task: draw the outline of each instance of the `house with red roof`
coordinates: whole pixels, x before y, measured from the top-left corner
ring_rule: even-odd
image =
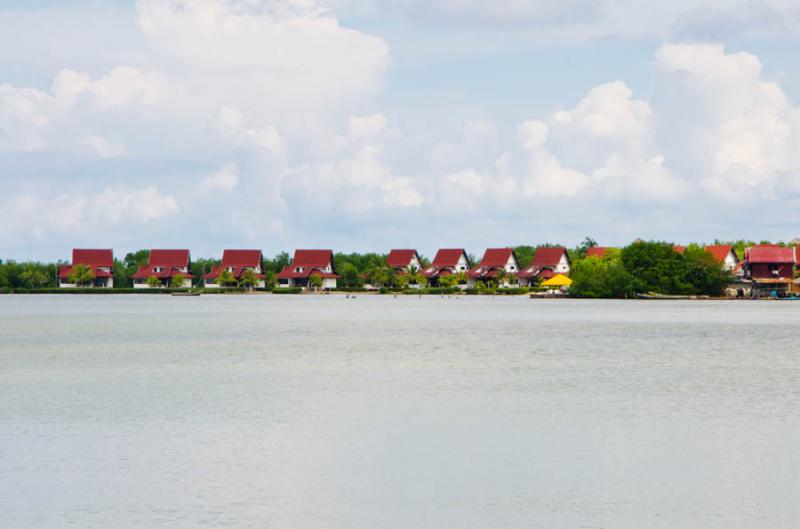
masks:
[[[336,289],[337,281],[340,277],[336,272],[334,266],[333,252],[329,250],[314,250],[302,249],[295,251],[292,262],[277,275],[278,283],[280,287],[299,287],[306,288],[310,286],[312,277],[317,276],[322,278],[322,289]]]
[[[739,268],[740,261],[732,245],[710,245],[703,248],[709,253],[719,262],[722,263],[725,270],[733,271],[741,269]]]
[[[467,273],[471,267],[468,257],[464,249],[440,249],[437,252],[430,266],[426,267],[423,272],[429,283],[433,286],[437,286],[440,277],[456,274]]]
[[[797,261],[796,248],[792,247],[783,247],[776,245],[756,245],[745,249],[743,265],[745,277],[755,280],[768,279],[792,279]]]
[[[73,249],[71,264],[58,266],[58,279],[59,287],[64,288],[73,288],[78,286],[70,281],[70,276],[75,266],[80,264],[88,266],[92,270],[94,277],[91,283],[84,286],[96,288],[113,288],[114,283],[113,274],[113,251],[110,249]]]
[[[236,284],[240,284],[242,278],[246,271],[251,270],[254,272],[257,281],[254,288],[265,288],[265,278],[263,266],[263,255],[261,250],[245,250],[225,249],[220,265],[213,267],[209,273],[203,275],[203,285],[207,288],[217,288],[222,286],[216,282],[223,270],[229,272],[235,280]]]
[[[422,269],[422,262],[418,252],[414,249],[392,249],[389,253],[386,259],[387,265],[393,269],[398,274],[404,274],[410,271],[417,271]]]
[[[182,288],[191,288],[192,284],[191,263],[189,250],[181,249],[151,249],[149,255],[148,264],[141,267],[132,277],[134,288],[150,288],[149,277],[157,278],[160,287],[167,287],[171,286],[173,279],[178,276],[182,277]]]
[[[587,258],[591,257],[595,257],[601,260],[605,255],[607,251],[608,247],[602,247],[596,246],[598,247],[591,247],[587,249],[586,254]]]
[[[677,253],[684,254],[686,250],[686,247],[681,245],[673,245],[673,248]]]
[[[521,271],[518,275],[520,286],[530,286],[540,280],[546,280],[558,274],[568,274],[570,271],[570,261],[565,247],[541,247],[538,248],[530,265]]]
[[[519,261],[513,249],[514,248],[491,248],[486,250],[479,264],[470,270],[468,274],[468,286],[473,287],[480,281],[484,282],[495,281],[502,270],[506,275],[501,286],[509,286],[512,275],[516,276],[520,269]]]

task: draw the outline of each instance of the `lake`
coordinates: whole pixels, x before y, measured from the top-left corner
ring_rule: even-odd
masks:
[[[359,528],[370,529],[609,528],[796,528],[800,517],[800,303],[778,302],[532,300],[522,297],[479,297],[208,296],[193,298],[145,295],[59,296],[0,296],[0,526],[12,528]]]

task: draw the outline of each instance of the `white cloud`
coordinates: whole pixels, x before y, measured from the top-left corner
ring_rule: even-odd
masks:
[[[60,193],[50,196],[42,193],[28,192],[17,194],[0,204],[0,210],[4,211],[4,222],[0,224],[0,240],[11,241],[30,236],[41,238],[55,234],[83,237],[89,230],[97,230],[99,225],[107,228],[111,225],[125,223],[142,225],[175,215],[180,209],[174,196],[162,194],[156,186],[147,186],[135,190],[122,185],[105,188],[95,193]]]
[[[784,191],[800,188],[800,151],[796,148],[800,139],[800,109],[791,102],[777,83],[764,78],[761,64],[756,56],[744,52],[726,53],[722,45],[665,45],[655,54],[664,93],[657,110],[662,133],[659,138],[669,157],[686,160],[682,170],[690,176],[699,178],[709,192],[728,198],[760,196],[769,198],[780,186]]]
[[[350,117],[349,122],[349,128],[351,137],[358,139],[367,139],[375,137],[379,134],[386,128],[387,122],[386,117],[380,113],[362,117]]]
[[[238,168],[235,163],[228,163],[212,175],[203,179],[200,184],[201,189],[203,193],[210,194],[218,192],[224,192],[228,193],[236,189],[239,181]]]
[[[95,135],[89,135],[84,140],[84,142],[97,157],[104,159],[113,158],[127,155],[128,153],[124,146],[115,143],[103,137]]]
[[[372,94],[377,90],[389,65],[388,45],[380,38],[342,27],[336,18],[306,2],[283,1],[257,2],[241,0],[137,0],[140,26],[156,47],[184,64],[192,74],[185,82],[191,83],[194,90],[184,92],[192,99],[214,99],[221,105],[234,105],[257,122],[271,114],[287,119],[334,108]]]

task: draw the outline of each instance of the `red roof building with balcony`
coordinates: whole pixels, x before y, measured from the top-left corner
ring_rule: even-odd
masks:
[[[756,245],[745,249],[744,260],[744,264],[745,276],[753,280],[764,279],[792,279],[797,261],[797,255],[796,248],[792,247],[783,247],[775,245]]]
[[[437,285],[439,278],[448,275],[464,273],[468,272],[470,268],[470,264],[469,259],[464,249],[441,249],[437,251],[432,264],[424,269],[423,273],[433,287]]]
[[[395,270],[396,273],[403,274],[413,270],[422,270],[422,262],[418,252],[414,249],[392,249],[389,253],[386,259],[387,265]]]
[[[538,280],[546,280],[558,274],[568,274],[570,270],[570,261],[566,249],[562,247],[541,247],[537,249],[531,264],[520,272],[518,276],[519,280],[521,286],[529,286],[534,282]]]
[[[511,284],[508,276],[515,275],[520,271],[519,261],[513,249],[514,248],[491,248],[486,250],[480,263],[468,273],[468,282],[470,286],[475,286],[479,280],[485,282],[495,280],[502,271],[507,275],[502,284],[507,285]]]
[[[149,277],[155,277],[159,282],[158,287],[170,287],[175,276],[183,276],[181,288],[190,288],[194,277],[191,273],[191,263],[189,250],[177,249],[154,249],[149,252],[148,264],[142,267],[132,276],[134,288],[150,288]]]
[[[333,252],[329,250],[304,250],[295,250],[292,262],[276,275],[281,287],[299,287],[306,288],[310,286],[312,277],[316,276],[322,278],[322,289],[336,289],[337,281],[340,277],[336,272],[334,266]]]
[[[250,286],[258,288],[264,288],[265,284],[265,276],[263,272],[263,255],[261,250],[243,250],[225,249],[220,265],[213,267],[211,271],[203,276],[204,286],[211,288],[222,286],[216,282],[222,272],[226,271],[231,274],[236,284],[241,284],[241,281],[246,271],[251,270],[255,273],[256,284]]]
[[[94,274],[94,278],[90,284],[85,286],[97,288],[113,288],[113,251],[110,249],[73,249],[72,254],[72,260],[70,265],[61,265],[58,269],[58,277],[59,287],[63,287],[67,288],[77,286],[71,282],[69,277],[75,266],[80,264],[88,266]]]

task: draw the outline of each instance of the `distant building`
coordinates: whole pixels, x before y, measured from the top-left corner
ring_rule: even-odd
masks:
[[[132,276],[134,288],[150,288],[149,278],[154,277],[159,281],[158,287],[170,287],[175,276],[183,276],[181,288],[190,288],[194,277],[191,273],[191,263],[189,250],[181,249],[151,249],[149,255],[148,264],[142,267]]]
[[[673,245],[673,248],[677,253],[684,254],[686,250],[686,248],[685,246],[677,245]]]
[[[222,286],[216,282],[223,270],[231,273],[237,284],[241,281],[244,273],[248,270],[253,270],[257,281],[254,287],[259,288],[264,288],[265,284],[265,277],[263,273],[263,256],[260,250],[229,250],[224,250],[222,260],[220,265],[213,267],[211,271],[203,276],[204,287],[213,288]]]
[[[534,281],[539,279],[546,280],[558,274],[569,274],[571,266],[569,258],[566,249],[562,247],[542,247],[537,249],[531,264],[518,274],[520,286],[530,286]]]
[[[797,261],[797,251],[795,247],[782,247],[775,245],[756,245],[745,249],[744,260],[742,264],[744,278],[752,281],[752,296],[757,297],[774,292],[778,294],[792,290],[794,282],[794,272]]]
[[[471,266],[467,255],[464,249],[441,249],[437,251],[432,264],[424,269],[423,273],[432,286],[437,286],[440,278],[444,276],[463,273],[467,273]]]
[[[85,286],[96,288],[113,288],[114,283],[113,274],[113,251],[110,249],[73,249],[71,264],[60,266],[58,270],[58,279],[59,287],[64,288],[73,288],[77,286],[76,284],[71,282],[69,277],[75,266],[80,264],[88,266],[92,270],[94,277],[91,283]]]
[[[718,262],[722,263],[725,270],[734,271],[741,268],[739,267],[740,261],[732,245],[710,245],[705,247],[705,250],[711,254]]]
[[[316,276],[322,278],[322,289],[336,289],[337,281],[340,277],[334,269],[333,254],[332,250],[296,250],[292,262],[277,275],[280,287],[296,287],[309,288],[311,277]]]
[[[761,279],[770,278],[775,279],[780,278],[789,279],[793,278],[795,266],[797,262],[796,249],[793,247],[782,247],[775,245],[756,245],[745,249],[744,268],[746,277],[753,279]]]
[[[412,271],[420,271],[422,268],[422,262],[418,252],[414,249],[392,249],[389,253],[386,260],[389,267],[391,267],[398,274],[403,274]]]
[[[486,250],[480,263],[468,272],[468,286],[473,287],[480,281],[485,281],[495,280],[502,269],[505,273],[506,277],[503,282],[504,287],[510,285],[510,276],[518,274],[520,270],[519,261],[513,249],[514,248],[492,248]]]
[[[606,253],[608,248],[604,247],[598,247],[592,247],[588,248],[586,253],[586,257],[596,257],[600,259],[604,257]]]

